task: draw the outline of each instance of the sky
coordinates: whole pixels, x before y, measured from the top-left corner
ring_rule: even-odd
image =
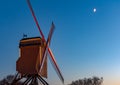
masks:
[[[94,76],[103,77],[104,81],[103,85],[120,85],[120,29],[120,0],[59,0],[30,0],[33,8],[36,15],[41,28],[44,34],[46,39],[47,38],[52,21],[53,21],[56,27],[52,38],[50,47],[52,51],[64,77],[65,83],[68,84],[75,80],[92,77]],[[23,38],[23,34],[27,34],[28,37],[40,36],[39,32],[35,23],[32,16],[28,6],[26,0],[0,0],[0,79],[4,78],[7,75],[16,73],[16,62],[19,56],[19,40]],[[47,81],[52,85],[62,85],[62,84],[54,70],[49,60],[48,61],[48,77]],[[96,11],[93,10],[96,9]]]

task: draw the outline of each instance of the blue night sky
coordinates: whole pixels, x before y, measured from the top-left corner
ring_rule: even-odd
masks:
[[[53,21],[56,27],[52,39],[50,48],[51,48],[55,56],[57,62],[61,70],[65,80],[65,84],[69,84],[74,80],[80,79],[85,77],[89,77],[96,76],[104,78],[104,85],[120,85],[120,29],[120,0],[59,0],[61,1],[55,0],[31,0],[32,5],[46,39],[52,22]],[[16,74],[16,61],[19,56],[19,40],[23,37],[23,33],[28,35],[30,37],[39,36],[39,33],[30,11],[27,4],[26,0],[0,0],[0,80],[4,77],[9,74]],[[52,85],[62,85],[50,62],[48,62],[48,82]],[[92,12],[94,8],[96,8],[96,12]]]

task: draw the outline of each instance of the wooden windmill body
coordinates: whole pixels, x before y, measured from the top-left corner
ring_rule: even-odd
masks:
[[[40,37],[35,37],[33,38],[25,38],[21,40],[20,41],[19,47],[20,49],[20,56],[18,60],[17,61],[16,65],[16,69],[20,74],[21,72],[21,75],[29,74],[33,75],[31,74],[41,74],[41,76],[47,78],[47,57],[46,57],[43,68],[42,69],[41,73],[39,73],[40,66],[42,61],[43,53],[43,52],[45,48],[45,42],[43,41],[42,40]]]

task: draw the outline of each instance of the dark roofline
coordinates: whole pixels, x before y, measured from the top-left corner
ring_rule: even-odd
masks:
[[[36,38],[40,38],[41,40],[41,37],[37,37],[39,36],[35,37],[33,37],[23,38],[19,41],[23,40],[32,39]]]

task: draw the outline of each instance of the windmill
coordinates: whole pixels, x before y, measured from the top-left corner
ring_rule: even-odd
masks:
[[[45,40],[45,38],[39,25],[36,17],[32,8],[32,6],[29,0],[27,0],[27,2],[33,17],[36,24],[40,33],[41,37],[24,38],[20,40],[19,46],[20,50],[20,56],[16,63],[16,69],[18,72],[15,77],[12,83],[12,84],[16,84],[16,83],[24,78],[26,78],[26,79],[23,83],[22,85],[29,85],[27,84],[38,85],[40,82],[43,85],[50,85],[43,79],[46,78],[47,78],[47,58],[48,60],[47,56],[48,54],[50,55],[49,58],[58,76],[64,85],[64,79],[58,66],[55,59],[53,54],[50,48],[49,49],[51,39],[52,37],[53,32],[55,28],[54,24],[53,23],[52,21],[52,25],[50,29],[50,32],[49,32],[47,40]]]

